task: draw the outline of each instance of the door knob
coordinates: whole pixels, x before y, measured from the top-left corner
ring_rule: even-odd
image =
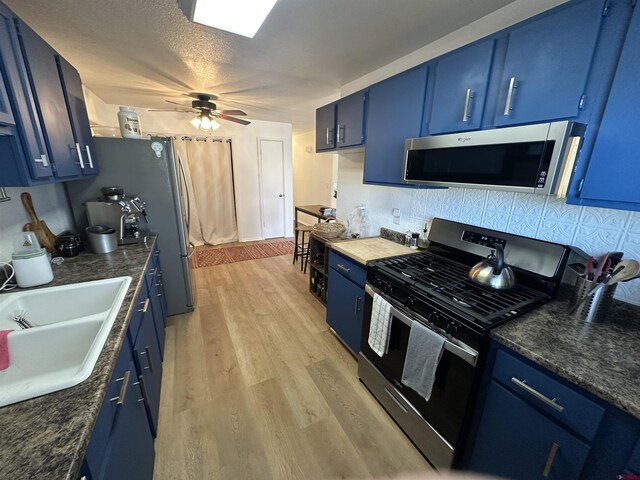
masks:
[[[281,194],[277,195],[281,198],[283,197],[283,194]]]

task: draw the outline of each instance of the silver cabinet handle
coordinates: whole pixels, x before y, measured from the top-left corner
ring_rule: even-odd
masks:
[[[330,145],[330,129],[328,126],[326,129],[326,145]]]
[[[139,355],[145,355],[147,356],[147,360],[148,366],[143,368],[145,370],[149,370],[151,374],[152,372],[153,374],[153,366],[151,357],[150,348],[149,346],[146,346],[144,352],[140,352]]]
[[[470,110],[470,103],[471,101],[474,97],[473,91],[469,88],[466,92],[465,102],[464,107],[462,122],[467,122],[470,118],[471,115]]]
[[[40,159],[35,158],[33,162],[42,164],[43,167],[48,167],[49,165],[49,163],[46,154],[41,154],[41,155]]]
[[[544,478],[548,478],[549,474],[554,462],[557,452],[559,449],[559,445],[555,442],[553,442],[550,449],[542,474]]]
[[[94,167],[90,150],[89,145],[86,145],[86,149],[88,162],[89,164],[89,168],[93,169]]]
[[[350,271],[350,269],[343,265],[338,263],[336,266],[342,271],[348,274]]]
[[[344,143],[345,139],[345,134],[346,124],[340,125],[339,123],[337,126],[337,143],[341,143],[340,142]],[[342,130],[342,134],[341,136],[341,132]]]
[[[355,300],[354,315],[358,315],[357,314],[360,309],[359,305],[360,301],[360,297],[356,295]]]
[[[510,78],[510,79],[507,96],[505,106],[504,113],[503,111],[504,116],[509,116],[512,109],[512,102],[514,90],[517,86],[516,82],[516,78],[515,76]]]
[[[138,312],[146,313],[148,308],[149,302],[149,298],[146,298],[144,302],[140,302],[143,304],[143,308],[138,310]]]
[[[77,152],[78,159],[79,161],[78,162],[81,168],[82,169],[86,168],[85,167],[81,149],[79,143],[75,143],[75,148],[75,149]],[[74,147],[70,146],[71,149],[73,149]]]
[[[119,395],[110,399],[110,402],[117,401],[117,405],[121,405],[124,403],[127,390],[130,377],[130,372],[129,370],[124,373],[123,377],[116,379],[116,382],[122,382],[120,390]]]
[[[341,128],[340,124],[337,124],[336,131],[336,143],[340,143],[340,133],[342,126]]]
[[[139,385],[142,395],[143,398],[138,400],[138,402],[143,402],[148,406],[149,406],[148,395],[145,382],[144,383],[144,378],[141,374],[138,377],[138,382],[134,383],[134,385]]]
[[[510,381],[544,403],[553,408],[559,412],[563,412],[564,407],[557,403],[555,398],[550,399],[541,393],[526,384],[526,380],[520,380],[513,376]]]

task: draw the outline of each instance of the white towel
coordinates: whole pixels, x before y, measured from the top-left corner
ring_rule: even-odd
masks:
[[[401,382],[405,385],[411,388],[421,395],[427,401],[429,401],[435,380],[436,372],[444,348],[445,338],[418,322],[413,322],[411,328],[405,360]]]
[[[368,343],[372,350],[381,357],[387,353],[389,343],[391,320],[391,304],[377,294],[374,294],[370,326],[368,339]]]

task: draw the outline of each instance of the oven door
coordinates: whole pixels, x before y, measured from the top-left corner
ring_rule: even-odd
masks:
[[[455,448],[463,431],[465,415],[471,400],[478,352],[471,347],[454,339],[446,339],[444,350],[436,372],[436,377],[430,400],[427,401],[412,389],[402,384],[401,381],[412,322],[417,320],[432,330],[437,330],[424,319],[402,310],[393,302],[391,327],[388,353],[380,357],[369,347],[368,339],[373,299],[373,293],[381,293],[367,284],[361,342],[361,353],[411,405],[423,418],[451,447]]]

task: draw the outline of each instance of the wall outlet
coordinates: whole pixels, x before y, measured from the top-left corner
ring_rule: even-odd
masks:
[[[393,219],[393,224],[399,225],[400,223],[401,217],[399,216],[394,216]]]
[[[393,219],[393,223],[398,225],[400,224],[401,216],[401,210],[398,208],[393,208],[392,211]]]

